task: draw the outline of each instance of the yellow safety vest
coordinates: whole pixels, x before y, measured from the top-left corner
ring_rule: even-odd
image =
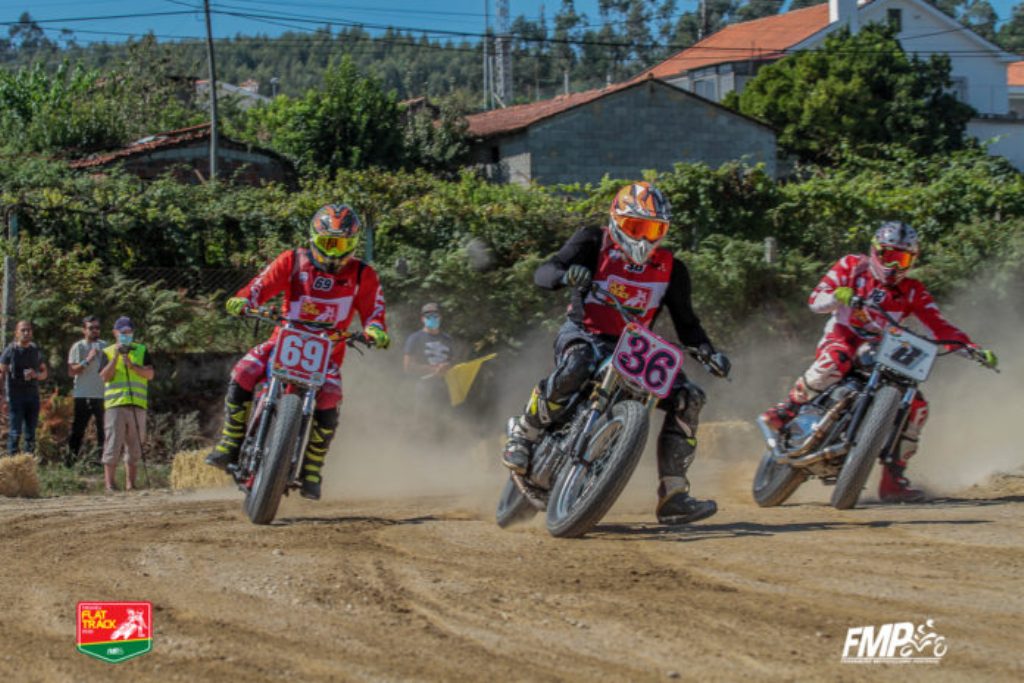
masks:
[[[127,369],[123,361],[118,358],[117,345],[113,344],[103,350],[108,362],[118,363],[112,380],[105,384],[104,403],[105,409],[121,406],[136,406],[144,409],[148,409],[148,380],[135,372]],[[142,366],[146,352],[145,346],[141,344],[134,344],[128,356],[133,365]]]

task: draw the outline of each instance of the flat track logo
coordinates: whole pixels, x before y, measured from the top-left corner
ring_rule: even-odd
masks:
[[[119,663],[146,653],[152,649],[152,604],[148,602],[80,602],[77,606],[77,648],[79,652],[110,663]]]
[[[844,645],[841,659],[842,663],[939,663],[947,651],[946,638],[934,632],[934,620],[928,618],[925,623],[916,627],[910,622],[904,622],[849,628]]]

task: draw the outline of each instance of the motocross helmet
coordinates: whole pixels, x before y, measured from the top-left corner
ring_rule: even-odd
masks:
[[[310,229],[310,253],[315,266],[322,271],[333,273],[340,271],[356,249],[361,229],[360,218],[353,208],[345,204],[327,204],[320,208],[311,220]]]
[[[637,265],[643,265],[663,240],[668,230],[671,217],[671,209],[670,204],[662,192],[645,181],[641,181],[623,187],[616,195],[611,205],[608,232],[611,239],[622,251],[630,261]]]
[[[869,262],[870,273],[879,281],[888,286],[894,285],[902,281],[916,259],[919,252],[918,236],[915,230],[907,224],[899,221],[887,221],[880,226],[873,237]]]

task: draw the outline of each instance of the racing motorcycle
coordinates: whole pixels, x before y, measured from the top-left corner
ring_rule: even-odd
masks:
[[[622,317],[626,325],[613,352],[597,368],[592,376],[565,408],[568,418],[561,425],[552,425],[542,434],[535,447],[528,472],[524,475],[511,473],[500,495],[496,515],[498,526],[503,527],[532,518],[538,511],[545,511],[547,530],[555,537],[580,537],[596,526],[621,494],[640,459],[647,439],[650,415],[659,400],[668,396],[681,369],[684,355],[682,350],[654,333],[625,309],[618,298],[594,284],[589,291],[600,301],[614,307]],[[716,354],[708,355],[689,347],[686,351],[714,375],[724,378],[729,370],[720,364]],[[572,310],[582,311],[582,292],[576,291],[577,298]],[[514,418],[508,423],[511,430]]]
[[[929,338],[917,334],[902,325],[880,306],[856,297],[851,306],[878,311],[889,322],[879,341],[863,343],[855,356],[853,369],[844,379],[801,407],[796,416],[777,433],[770,427],[763,416],[757,421],[768,448],[762,457],[753,480],[753,497],[760,507],[780,506],[806,479],[819,477],[825,485],[834,485],[830,504],[839,510],[855,507],[875,462],[890,464],[897,458],[897,446],[921,383],[927,380],[936,358],[958,351],[988,368],[981,354],[963,342]]]
[[[228,471],[245,495],[243,510],[254,524],[269,524],[275,517],[282,496],[301,486],[300,477],[302,461],[311,432],[317,394],[326,382],[332,347],[335,342],[341,341],[361,352],[356,343],[370,347],[373,343],[361,334],[336,333],[333,321],[324,322],[277,316],[265,309],[249,309],[244,317],[282,326],[267,366],[267,379],[258,394],[247,425],[238,463],[228,467]]]

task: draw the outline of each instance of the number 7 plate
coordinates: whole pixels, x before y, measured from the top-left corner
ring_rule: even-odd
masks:
[[[319,335],[296,329],[286,329],[281,331],[278,337],[271,367],[272,374],[287,381],[314,386],[322,386],[326,380],[326,372],[330,358],[331,342]]]
[[[624,330],[613,353],[612,359],[613,367],[627,379],[641,386],[647,391],[660,398],[665,398],[671,393],[674,382],[682,367],[683,355],[679,349],[645,328],[635,323],[630,323]]]

